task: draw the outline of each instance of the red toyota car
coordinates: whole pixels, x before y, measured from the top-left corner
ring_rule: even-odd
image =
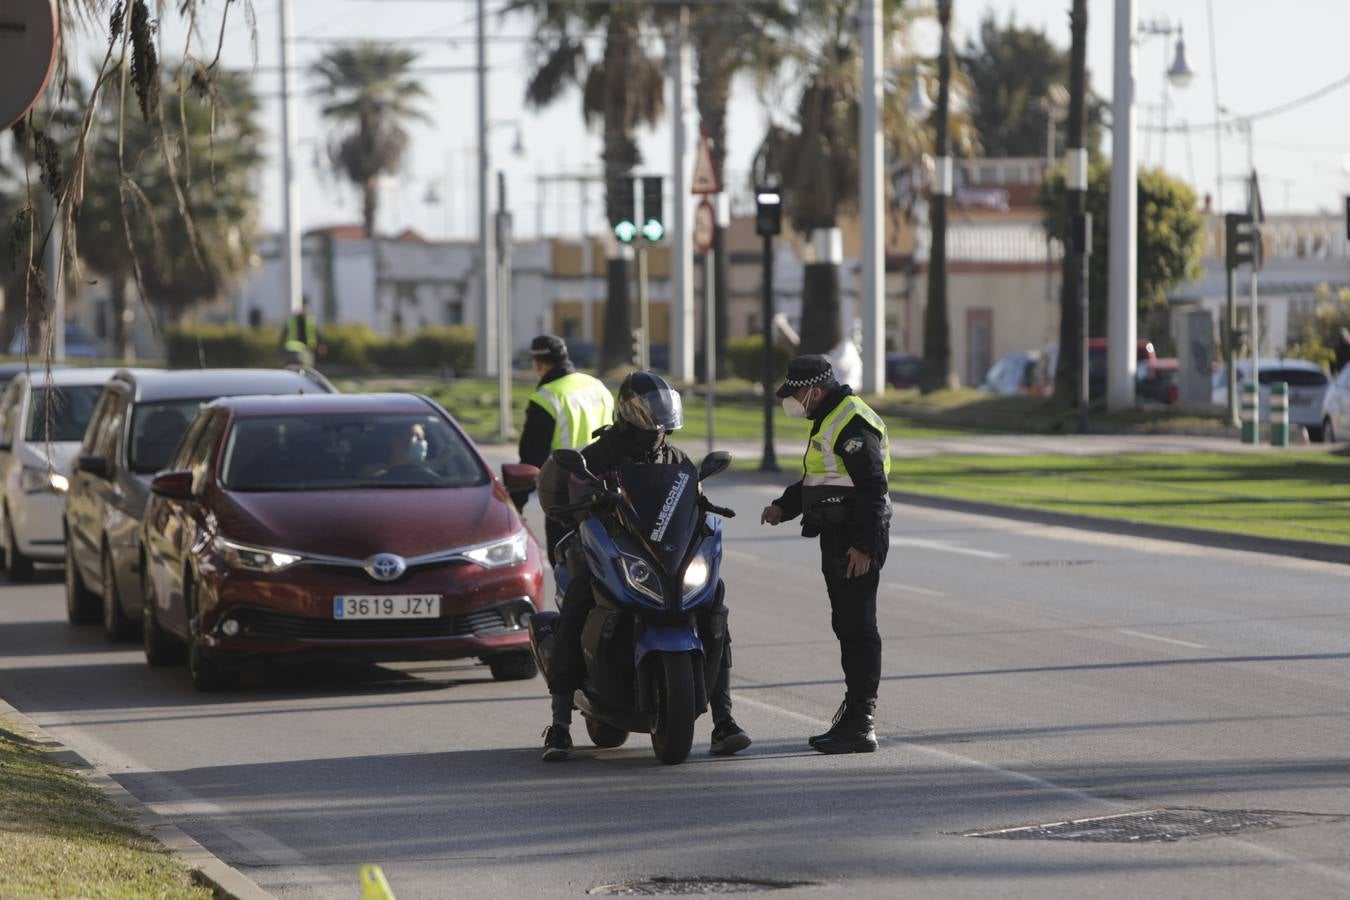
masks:
[[[226,687],[249,658],[397,660],[480,658],[499,680],[527,679],[537,674],[528,646],[527,618],[540,607],[544,568],[539,547],[518,516],[504,486],[453,419],[430,399],[411,395],[314,395],[227,398],[204,407],[186,433],[168,469],[154,479],[141,530],[146,560],[143,579],[145,653],[152,666],[178,662],[186,652],[194,685],[205,691]],[[527,484],[538,472],[531,466],[505,466],[504,475],[513,487]]]

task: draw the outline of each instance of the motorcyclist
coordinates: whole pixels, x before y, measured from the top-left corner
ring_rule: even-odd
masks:
[[[620,386],[614,424],[600,430],[597,440],[580,451],[592,473],[605,482],[614,483],[625,461],[640,464],[680,464],[689,458],[666,440],[668,434],[682,427],[682,407],[679,394],[660,376],[644,370],[629,375]],[[588,613],[595,605],[590,572],[584,565],[569,568],[570,581],[554,631],[554,648],[548,677],[554,718],[544,732],[543,761],[566,760],[573,745],[570,735],[574,693],[583,683],[587,671],[581,649],[581,635]],[[730,637],[729,627],[718,677],[709,697],[714,723],[710,751],[716,755],[731,755],[750,746],[751,738],[732,718],[729,689]],[[546,512],[582,498],[597,489],[572,478],[551,458],[542,467],[539,482],[540,502]]]

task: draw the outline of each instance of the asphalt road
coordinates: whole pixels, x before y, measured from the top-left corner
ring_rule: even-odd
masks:
[[[843,692],[814,550],[790,528],[762,529],[756,512],[777,491],[742,475],[708,485],[714,498],[743,512],[730,524],[725,574],[732,611],[737,716],[756,741],[740,758],[709,758],[705,718],[690,762],[677,768],[656,765],[646,740],[553,766],[538,761],[539,734],[549,717],[544,683],[494,684],[481,666],[433,664],[307,671],[214,697],[195,694],[183,669],[151,670],[135,646],[109,646],[95,629],[65,625],[60,583],[0,587],[0,694],[262,886],[283,897],[356,897],[358,865],[380,863],[399,897],[575,897],[600,884],[657,876],[761,878],[813,882],[782,897],[1325,897],[1350,894],[1350,569],[898,506],[880,603],[885,659],[877,754],[826,758],[808,751],[804,738],[827,722]],[[963,832],[1109,815],[1163,807],[1325,813],[1272,830],[1163,843],[978,839]]]

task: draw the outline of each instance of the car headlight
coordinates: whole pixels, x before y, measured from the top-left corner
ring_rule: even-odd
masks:
[[[527,557],[527,532],[522,529],[509,537],[499,541],[477,547],[463,552],[464,557],[485,568],[493,569],[523,563]]]
[[[20,489],[26,493],[40,493],[44,492],[61,493],[67,492],[69,488],[69,481],[67,476],[45,467],[24,466],[21,471],[19,481]]]
[[[703,589],[707,585],[711,572],[711,567],[706,556],[700,554],[693,559],[686,568],[684,576],[682,598],[686,600]]]
[[[280,550],[245,544],[217,536],[212,542],[212,546],[226,561],[231,567],[269,573],[279,572],[301,561],[300,555]]]
[[[622,554],[621,565],[621,571],[628,586],[650,598],[658,603],[664,603],[659,577],[648,562],[638,557],[627,554]]]

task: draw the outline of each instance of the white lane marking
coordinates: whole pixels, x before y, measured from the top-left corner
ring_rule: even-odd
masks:
[[[1118,629],[1119,633],[1130,636],[1162,642],[1197,649],[1209,649],[1204,645],[1200,644],[1126,629]]]
[[[891,547],[911,547],[971,556],[979,558],[1000,560],[1012,558],[1009,555],[995,552],[975,549],[953,544],[952,542],[917,538],[901,538],[893,537],[890,542]]]
[[[1127,805],[1097,796],[1087,791],[1066,786],[1026,773],[1004,768],[988,762],[959,754],[913,743],[892,737],[879,737],[879,742],[950,762],[965,765],[1034,787],[1104,807],[1121,814],[1138,810],[1140,805]],[[1273,861],[1295,865],[1339,884],[1350,885],[1350,874],[1336,868],[1281,849],[1251,842],[1240,837],[1222,836],[1215,840],[1225,841]],[[759,707],[816,727],[829,725],[825,720],[763,701],[747,697],[742,693],[735,696],[736,703]]]
[[[944,592],[901,583],[889,582],[884,582],[887,586],[901,591],[939,598],[943,598],[947,596]]]

